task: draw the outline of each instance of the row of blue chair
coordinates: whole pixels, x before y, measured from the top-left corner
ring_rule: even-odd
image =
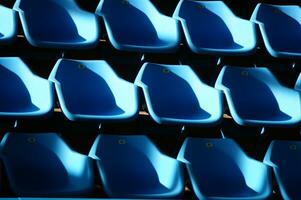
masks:
[[[92,166],[95,159],[104,192],[110,197],[119,198],[179,198],[183,194],[184,186],[184,169],[186,168],[195,195],[200,199],[267,199],[272,193],[271,177],[273,168],[282,196],[286,199],[299,199],[301,194],[298,186],[301,182],[300,164],[301,142],[285,141],[273,141],[268,150],[263,163],[249,158],[237,144],[232,139],[212,139],[186,138],[178,155],[177,159],[162,154],[154,144],[145,136],[98,135],[88,156],[80,154],[74,151],[55,133],[30,134],[24,133],[7,133],[1,142],[0,154],[11,190],[17,195],[25,197],[44,196],[50,197],[57,196],[83,196],[89,194],[94,188],[95,174]]]
[[[92,120],[101,122],[108,121],[122,121],[133,120],[138,114],[139,106],[138,87],[142,88],[150,116],[159,124],[192,125],[214,125],[220,122],[223,116],[223,92],[226,98],[233,119],[240,125],[255,126],[288,126],[298,124],[301,120],[301,99],[299,90],[301,81],[301,75],[296,83],[296,90],[282,86],[268,69],[263,67],[249,68],[224,66],[220,73],[214,88],[203,83],[190,67],[185,65],[167,65],[146,63],[141,67],[134,84],[119,78],[108,63],[102,60],[92,61],[62,59],[58,60],[50,75],[48,81],[33,74],[22,60],[16,57],[0,58],[0,91],[2,95],[0,102],[0,116],[13,118],[43,116],[50,114],[53,110],[54,102],[54,85],[62,111],[69,120]]]
[[[258,4],[252,16],[250,21],[239,18],[221,1],[204,1],[180,0],[172,18],[161,14],[149,0],[101,0],[95,13],[102,17],[107,31],[109,40],[116,49],[128,51],[151,52],[168,52],[175,51],[180,43],[180,21],[188,44],[193,52],[218,55],[231,55],[250,54],[255,50],[257,41],[255,22],[259,25],[265,45],[269,53],[275,57],[301,57],[301,40],[299,36],[301,31],[301,10],[299,6],[285,6],[265,4]],[[30,44],[37,47],[60,48],[85,48],[92,47],[97,45],[100,32],[96,15],[80,9],[74,0],[46,0],[42,2],[37,0],[17,0],[13,11],[0,5],[0,43],[6,43],[13,39],[16,34],[16,10],[19,13],[25,36]]]

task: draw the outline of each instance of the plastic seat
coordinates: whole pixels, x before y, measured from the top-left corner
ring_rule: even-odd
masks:
[[[281,85],[270,71],[266,68],[261,67],[259,68],[253,68],[233,67],[225,66],[220,73],[215,85],[216,88],[222,90],[225,94],[232,117],[239,125],[278,126],[284,126],[295,125],[301,121],[301,109],[300,94],[296,91]]]
[[[0,117],[28,117],[43,116],[49,114],[52,110],[54,105],[53,98],[53,89],[50,82],[33,74],[23,61],[17,57],[9,57],[5,58],[3,56],[0,60],[0,91],[1,95],[0,104]]]
[[[280,191],[282,196],[285,200],[294,199],[301,199],[301,192],[299,187],[298,187],[301,183],[301,141],[272,141],[264,159],[264,163],[272,167],[274,171],[277,183],[278,183]]]
[[[301,10],[300,6],[288,5],[283,6],[279,5],[261,4],[261,3],[257,5],[254,11],[251,20],[259,24],[260,30],[266,47],[268,51],[272,56],[277,57],[289,57],[287,58],[300,57],[301,55],[301,40],[300,36],[301,32]]]
[[[174,51],[178,48],[180,41],[180,35],[177,21],[170,17],[164,15],[159,12],[151,2],[150,0],[101,0],[95,13],[103,17],[107,31],[109,39],[112,44],[116,49],[126,51],[153,52],[169,52]]]
[[[110,197],[127,198],[174,198],[180,195],[184,188],[184,183],[181,163],[174,159],[162,154],[150,140],[145,136],[128,136],[106,135],[100,135],[97,138],[90,152],[89,156],[97,160],[98,169],[100,173],[104,189],[104,190]]]
[[[96,46],[98,42],[99,34],[97,18],[95,14],[84,11],[79,8],[74,0],[17,0],[13,8],[18,11],[20,16],[25,36],[30,44],[37,47],[52,48],[88,48]]]
[[[77,195],[84,194],[91,191],[94,187],[93,162],[89,157],[82,155],[71,150],[58,135],[54,133],[40,134],[12,133],[7,133],[4,137],[1,143],[1,153],[10,186],[13,192],[21,196],[34,196],[45,195],[49,196],[56,195]]]
[[[0,25],[1,23],[0,30],[0,44],[6,44],[11,42],[15,39],[17,31],[16,15],[15,11],[12,10],[1,5],[0,6]]]
[[[176,19],[180,20],[185,34],[188,45],[193,52],[198,53],[221,55],[228,55],[249,54],[256,48],[256,32],[254,23],[237,17],[232,12],[222,1],[203,1],[181,0],[176,9],[173,16]]]
[[[227,199],[236,200],[249,199],[247,200],[256,199],[260,200],[267,199],[271,194],[271,172],[268,167],[262,163],[252,159],[247,156],[233,140],[227,139],[211,139],[191,138],[187,138],[184,142],[177,159],[185,163],[188,171],[189,176],[195,195],[200,199]]]
[[[201,125],[212,125],[217,123],[221,120],[223,111],[222,106],[222,93],[211,87],[210,87],[203,83],[201,81],[189,66],[183,65],[164,65],[148,63],[145,63],[142,67],[135,81],[135,84],[142,87],[150,115],[158,124],[178,124]]]
[[[88,61],[59,59],[50,75],[49,80],[55,83],[56,90],[62,111],[69,120],[94,120],[98,121],[117,120],[130,120],[136,117],[138,113],[138,91],[136,86],[118,77],[116,73],[112,69],[105,61]]]

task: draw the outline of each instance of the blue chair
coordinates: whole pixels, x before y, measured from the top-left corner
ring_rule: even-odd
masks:
[[[218,55],[234,55],[249,54],[255,50],[257,40],[256,37],[256,32],[255,25],[251,22],[237,17],[232,12],[222,1],[203,1],[181,0],[176,9],[173,16],[176,19],[180,20],[185,34],[188,45],[193,52],[198,53]]]
[[[127,198],[175,198],[179,196],[184,189],[184,182],[182,168],[183,167],[180,162],[161,153],[151,141],[145,136],[128,136],[106,135],[100,135],[97,138],[90,152],[89,156],[97,160],[97,164],[103,184],[103,189],[110,197]]]
[[[16,12],[12,10],[1,5],[0,6],[0,44],[6,44],[11,42],[15,39],[17,32],[17,24],[16,20],[17,20],[16,16]]]
[[[0,117],[9,117],[13,118],[24,117],[34,117],[47,115],[51,113],[53,109],[54,104],[53,95],[53,89],[49,81],[35,75],[31,71],[21,59],[17,57],[2,57],[0,60],[0,91],[1,95],[0,104]]]
[[[288,5],[283,6],[279,5],[262,4],[258,4],[253,13],[251,20],[259,25],[262,36],[266,47],[268,51],[272,56],[277,57],[283,57],[292,58],[301,56],[301,37],[300,39],[301,32],[301,10],[300,6]]]
[[[160,124],[172,124],[205,125],[213,125],[219,122],[222,118],[223,110],[222,94],[217,90],[203,83],[197,76],[189,66],[183,65],[168,65],[145,63],[142,67],[135,81],[135,84],[142,87],[149,113],[156,122]]]
[[[271,194],[271,172],[269,168],[262,163],[248,157],[234,141],[230,139],[212,139],[190,138],[186,138],[178,155],[178,160],[186,164],[191,184],[195,195],[200,199],[209,199],[240,200],[244,199],[253,200],[258,200],[267,199]]]
[[[76,49],[81,48],[88,48],[96,46],[98,42],[99,34],[97,17],[93,14],[80,9],[74,0],[17,0],[14,6],[14,9],[19,12],[25,36],[30,44],[37,47],[54,48],[72,48]]]
[[[178,48],[180,41],[180,34],[177,21],[170,17],[164,15],[159,12],[151,2],[150,0],[101,0],[95,13],[103,17],[107,31],[109,39],[112,44],[116,49],[126,51],[155,52],[169,52],[174,51]]]
[[[232,117],[239,125],[270,126],[284,126],[295,125],[301,121],[301,103],[300,94],[295,90],[282,86],[268,69],[263,67],[257,68],[253,68],[233,67],[225,66],[220,73],[215,85],[216,88],[222,90],[225,94]]]
[[[301,199],[301,193],[300,189],[301,181],[301,141],[272,141],[269,147],[264,159],[264,163],[272,167],[275,174],[276,180],[279,186],[280,192],[284,200],[295,199]]]
[[[94,189],[93,160],[88,157],[72,151],[62,139],[56,133],[38,134],[14,133],[7,133],[4,137],[1,143],[1,149],[0,154],[3,161],[9,184],[12,191],[18,195],[25,196],[34,196],[45,195],[49,196],[58,195],[79,195],[87,193]]]
[[[105,61],[89,61],[77,60],[59,59],[50,75],[49,80],[55,83],[55,86],[62,111],[69,120],[90,120],[103,121],[130,120],[136,117],[138,113],[138,90],[136,86],[118,77],[116,73],[112,69]]]

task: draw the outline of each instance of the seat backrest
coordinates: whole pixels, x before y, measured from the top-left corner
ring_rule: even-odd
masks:
[[[174,14],[174,18],[178,18],[185,24],[187,28],[191,38],[196,46],[201,46],[209,48],[237,48],[242,47],[234,41],[232,30],[233,30],[233,26],[237,24],[232,22],[236,17],[230,9],[221,1],[203,1],[181,0]]]
[[[297,199],[301,197],[300,189],[298,187],[301,183],[301,175],[300,171],[301,165],[301,141],[285,141],[276,140],[271,142],[264,159],[264,163],[274,168],[274,172],[276,173],[276,178],[281,190],[283,197],[293,198]]]
[[[142,41],[145,45],[156,44],[158,39],[157,31],[154,22],[159,14],[156,8],[152,4],[149,0],[103,0],[98,7],[96,13],[104,17],[106,21],[106,24],[110,27],[110,31],[114,37],[119,43],[126,44],[134,44],[138,41]],[[114,12],[111,11],[114,10]]]
[[[26,23],[26,27],[24,27],[25,34],[30,35],[31,38],[35,38],[37,40],[51,42],[70,42],[72,41],[81,42],[86,40],[79,34],[77,26],[74,21],[74,16],[71,15],[76,11],[80,11],[74,0],[42,0],[44,1],[36,0],[18,0],[15,5],[14,9],[20,12],[24,15],[23,24]]]
[[[202,83],[196,75],[189,66],[183,65],[161,65],[157,64],[147,63],[141,69],[136,79],[135,83],[143,88],[149,97],[152,108],[157,115],[164,117],[179,117],[179,115],[182,115],[183,119],[193,113],[197,114],[200,110],[200,104],[197,96],[195,92],[196,88],[194,86]],[[208,117],[211,114],[207,113]],[[201,93],[203,91],[197,91]]]
[[[301,10],[300,6],[294,5],[284,5],[258,4],[254,11],[251,20],[258,23],[262,26],[264,37],[267,38],[272,48],[276,49],[275,50],[288,52],[293,51],[299,48],[301,44],[301,40],[300,36],[301,32]]]
[[[288,119],[291,117],[281,112],[276,97],[274,93],[277,87],[282,87],[278,82],[271,72],[266,68],[252,68],[230,67],[224,67],[216,83],[216,88],[225,90],[229,93],[227,98],[231,98],[231,101],[236,109],[236,111],[241,117],[246,119],[255,118],[259,120],[268,117],[272,117],[276,113],[282,113],[281,117],[284,121],[284,119]]]
[[[176,194],[182,192],[183,180],[180,163],[176,160],[162,154],[152,142],[145,136],[128,136],[106,135],[100,135],[96,140],[90,152],[89,156],[98,160],[101,171],[103,181],[106,183],[106,188],[111,188],[111,191],[106,190],[110,195],[115,196],[135,195],[137,196],[142,195],[151,196],[152,194],[157,195],[161,193],[173,193],[170,191],[177,191]]]
[[[51,85],[49,81],[35,75],[31,71],[27,66],[20,58],[16,57],[2,57],[0,60],[0,76],[1,82],[0,87],[0,91],[2,95],[0,107],[0,112],[32,112],[40,110],[40,109],[46,112],[51,110],[53,106],[53,98],[52,89]]]
[[[177,159],[187,164],[187,167],[190,172],[190,176],[193,176],[193,183],[201,192],[206,197],[231,197],[254,196],[266,192],[270,193],[269,176],[268,168],[263,164],[249,158],[237,144],[232,139],[215,139],[193,138],[186,138],[180,151]]]
[[[47,195],[51,196],[56,195],[74,195],[83,194],[92,190],[94,186],[93,164],[91,159],[86,156],[82,155],[71,150],[63,140],[55,133],[39,134],[13,133],[7,133],[1,143],[1,154],[8,177],[9,184],[14,192],[19,195]]]

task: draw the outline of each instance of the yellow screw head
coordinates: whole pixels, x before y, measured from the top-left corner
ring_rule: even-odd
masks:
[[[214,148],[212,147],[214,146],[213,143],[209,142],[208,142],[205,144],[208,149]]]
[[[165,68],[164,67],[162,71],[165,75],[166,74],[170,73],[170,70]]]
[[[87,67],[83,64],[79,64],[78,67],[78,69],[82,70],[86,68]]]
[[[290,144],[289,147],[290,150],[297,150],[297,146],[294,144]]]
[[[28,139],[27,137],[27,142],[32,144],[36,143],[36,138],[34,137],[29,137]]]
[[[203,5],[199,5],[201,4],[197,5],[197,8],[202,9],[207,8]]]
[[[242,70],[244,71],[241,71],[241,76],[248,76],[249,74],[250,73],[246,70]]]
[[[129,0],[122,0],[122,4],[128,5],[129,4]]]
[[[124,139],[119,139],[118,142],[118,144],[122,145],[126,144],[126,140]]]

